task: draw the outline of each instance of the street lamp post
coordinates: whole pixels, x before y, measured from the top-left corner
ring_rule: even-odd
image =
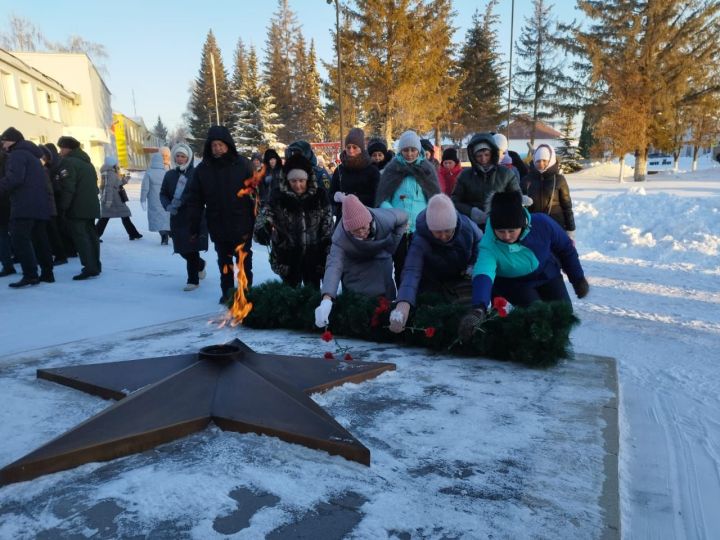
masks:
[[[511,106],[512,73],[513,40],[514,22],[514,0],[512,0],[511,7],[511,19],[510,40],[509,63],[508,88],[507,111],[507,116],[506,137],[509,143],[510,139]]]
[[[336,18],[336,38],[337,60],[338,93],[339,125],[339,138],[341,149],[342,147],[344,126],[343,115],[343,84],[341,60],[341,50],[340,27],[340,9],[339,0],[326,0],[327,4],[335,4]]]

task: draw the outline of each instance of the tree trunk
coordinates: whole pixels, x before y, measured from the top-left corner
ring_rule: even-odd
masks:
[[[624,179],[624,175],[625,159],[624,154],[620,156],[619,161],[620,166],[619,179],[619,183],[623,183]]]
[[[637,150],[635,155],[636,159],[634,173],[634,182],[644,182],[646,179],[647,169],[648,147],[640,150]]]
[[[673,152],[673,165],[672,172],[677,173],[679,169],[679,164],[680,150],[676,150],[674,151]]]
[[[436,149],[438,148],[442,148],[442,138],[441,140],[442,135],[439,124],[435,126],[434,131],[434,135],[435,141],[434,145]],[[434,153],[434,157],[438,158],[436,154],[436,150],[434,150],[433,155]]]
[[[698,145],[693,145],[693,147],[692,169],[691,169],[693,172],[697,170],[699,147]]]
[[[389,114],[386,118],[385,131],[385,137],[388,147],[389,151],[392,147],[393,142],[392,133],[392,129],[393,129],[391,116]]]

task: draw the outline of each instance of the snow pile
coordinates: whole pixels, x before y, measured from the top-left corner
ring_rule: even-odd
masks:
[[[593,179],[602,178],[607,178],[618,179],[620,171],[620,166],[617,161],[613,162],[610,161],[606,162],[592,162],[589,167],[583,169],[577,172],[566,175],[568,179],[593,178]],[[627,162],[624,169],[624,174],[626,177],[633,175],[633,168],[627,165]]]
[[[581,202],[575,205],[575,214],[579,229],[582,233],[582,252],[595,251],[608,254],[622,252],[623,256],[654,260],[660,262],[690,265],[720,273],[720,197],[681,197],[664,193],[647,194],[644,188],[633,186],[629,191],[618,195],[602,195],[590,202]]]

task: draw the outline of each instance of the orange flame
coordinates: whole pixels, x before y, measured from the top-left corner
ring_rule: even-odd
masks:
[[[257,197],[257,191],[258,187],[265,177],[266,168],[264,164],[260,170],[254,172],[252,177],[245,179],[243,183],[245,187],[240,189],[235,195],[239,198],[245,196],[255,196],[254,214],[257,216],[259,208],[259,197]]]
[[[242,323],[242,322],[252,310],[253,304],[247,300],[245,294],[248,288],[248,279],[244,270],[244,261],[248,254],[243,249],[244,244],[240,244],[235,249],[238,256],[237,271],[236,273],[238,285],[234,295],[233,303],[229,311],[230,325],[234,327]]]

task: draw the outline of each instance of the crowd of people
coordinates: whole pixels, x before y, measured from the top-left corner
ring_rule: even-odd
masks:
[[[575,225],[569,189],[552,146],[541,145],[535,150],[529,166],[508,149],[508,142],[502,134],[477,133],[466,146],[470,167],[462,168],[458,148],[446,147],[437,161],[433,144],[410,130],[400,135],[395,154],[380,137],[367,138],[360,127],[348,131],[337,165],[330,174],[307,141],[295,141],[286,148],[283,159],[273,148],[247,158],[239,154],[229,131],[223,126],[212,126],[207,133],[201,161],[196,166],[192,149],[184,142],[153,155],[141,184],[140,201],[148,216],[148,225],[187,262],[186,292],[196,290],[208,271],[202,255],[212,241],[217,257],[222,303],[230,301],[235,284],[235,265],[242,265],[248,286],[252,285],[253,242],[269,247],[271,269],[289,286],[309,285],[321,290],[321,302],[316,311],[316,325],[326,326],[339,288],[370,296],[383,296],[395,302],[390,317],[390,330],[403,331],[420,292],[434,292],[469,307],[458,331],[466,340],[486,317],[493,297],[502,296],[515,305],[525,306],[535,301],[570,301],[561,272],[565,273],[579,299],[589,290],[574,244]],[[13,127],[0,134],[0,260],[4,277],[15,273],[12,254],[22,267],[22,279],[8,285],[18,288],[54,281],[53,266],[66,263],[68,257],[78,255],[83,268],[74,280],[84,280],[101,274],[100,239],[110,218],[120,218],[130,240],[143,238],[132,222],[117,159],[109,155],[101,169],[100,185],[90,159],[73,137],[61,137],[57,145],[36,146]]]

